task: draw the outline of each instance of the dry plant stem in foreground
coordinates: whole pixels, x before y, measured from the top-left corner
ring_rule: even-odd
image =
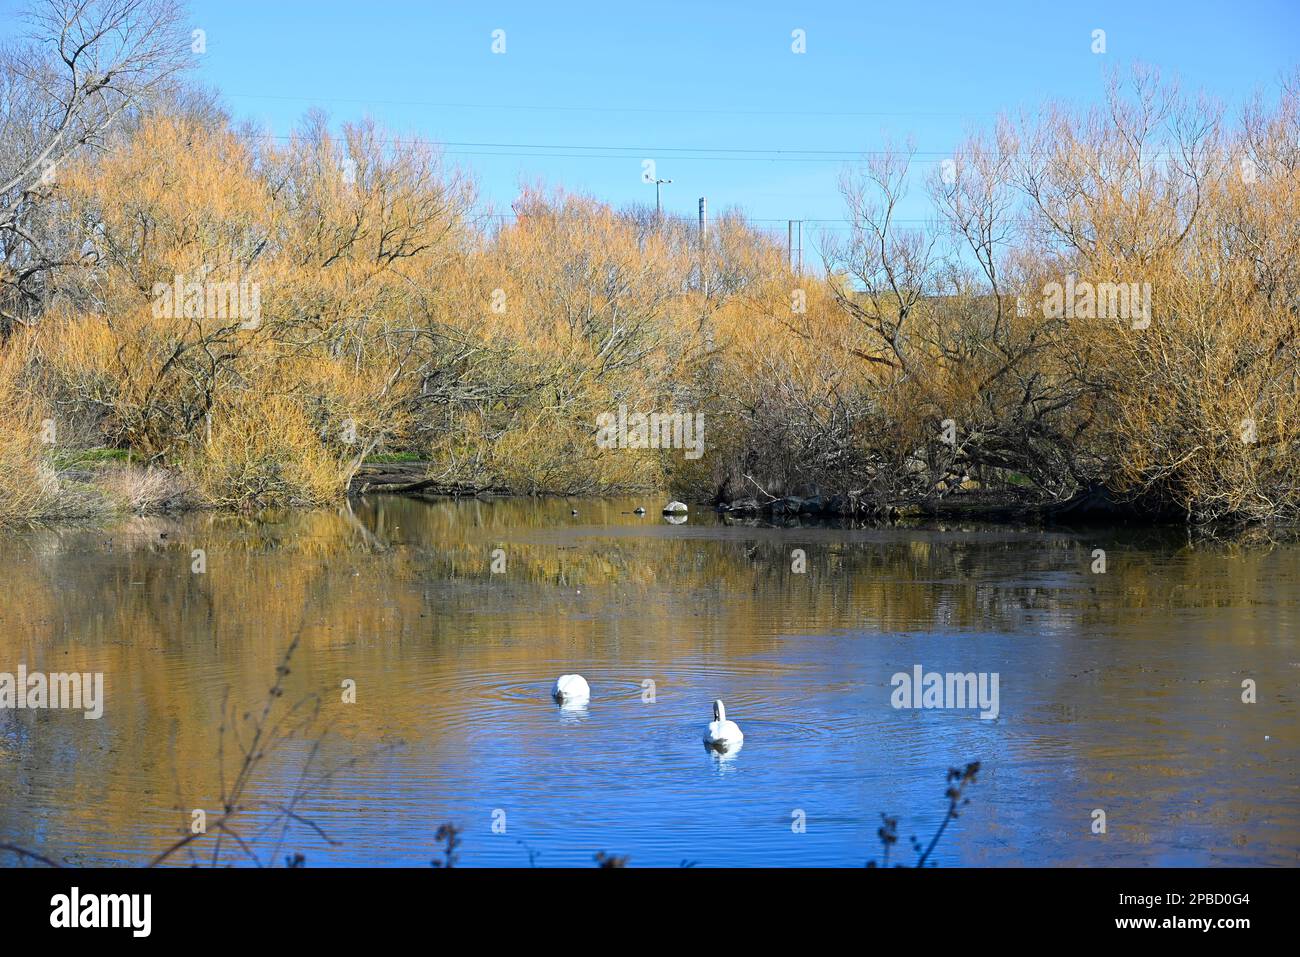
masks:
[[[301,628],[288,645],[276,670],[276,678],[259,709],[239,715],[226,696],[223,700],[218,759],[222,798],[221,812],[210,824],[205,834],[188,833],[149,861],[151,866],[164,863],[183,849],[192,852],[192,845],[205,838],[212,837],[212,850],[207,862],[212,866],[220,866],[226,837],[256,866],[273,865],[292,824],[304,825],[333,847],[339,844],[300,809],[305,798],[315,794],[341,772],[358,764],[363,758],[359,755],[325,769],[319,766],[320,751],[329,727],[317,728],[321,706],[321,695],[310,694],[289,705],[282,704],[291,661],[301,641]],[[273,802],[247,799],[255,785],[257,773],[264,761],[296,739],[310,741],[298,778],[287,801]],[[239,815],[255,809],[271,814],[250,840],[234,825]],[[226,739],[233,741],[238,751],[238,764],[232,779],[226,781]],[[274,844],[265,858],[257,852],[257,839],[269,833],[275,833]]]
[[[969,798],[965,796],[966,788],[976,782],[981,763],[977,761],[966,764],[963,768],[950,768],[947,774],[945,795],[948,805],[943,818],[927,845],[923,846],[915,836],[911,837],[912,848],[918,855],[914,866],[920,868],[926,866],[935,848],[951,821],[959,816],[959,808],[969,804]],[[898,817],[881,814],[882,824],[877,833],[883,848],[882,866],[888,867],[892,847],[898,840]],[[878,866],[874,860],[867,863],[868,868]]]

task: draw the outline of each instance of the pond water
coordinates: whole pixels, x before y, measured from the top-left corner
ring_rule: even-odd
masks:
[[[913,861],[909,837],[927,842],[944,819],[946,770],[978,759],[982,769],[931,858],[940,865],[1294,865],[1300,860],[1299,711],[1300,548],[1200,545],[1171,533],[957,526],[921,529],[770,528],[728,524],[703,509],[676,525],[657,515],[660,499],[425,502],[378,496],[339,510],[132,520],[114,527],[47,529],[0,534],[0,671],[104,673],[103,717],[91,721],[75,710],[0,709],[0,838],[68,864],[140,864],[185,833],[199,808],[215,821],[287,644],[298,641],[272,717],[297,707],[256,766],[233,819],[219,858],[230,863],[275,862],[300,852],[308,865],[424,865],[444,853],[434,835],[444,821],[460,827],[459,866],[588,866],[602,850],[636,865],[859,865],[880,857],[881,813],[899,817],[894,860]],[[894,675],[933,672],[997,676],[996,718],[977,708],[897,708]],[[741,750],[719,756],[701,743],[717,697],[746,735]],[[581,672],[593,690],[586,708],[561,709],[548,696],[556,676]],[[212,859],[212,834],[169,858],[176,865]],[[284,831],[277,807],[302,817]],[[1242,702],[1244,681],[1255,681],[1255,703]]]

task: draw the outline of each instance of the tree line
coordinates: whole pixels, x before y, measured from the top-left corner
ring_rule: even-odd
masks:
[[[171,0],[47,0],[31,9],[29,39],[0,53],[0,515],[31,520],[119,507],[313,505],[341,497],[363,461],[394,454],[421,461],[434,484],[528,493],[595,494],[656,487],[701,502],[820,493],[874,506],[931,505],[970,495],[1046,507],[1091,495],[1199,523],[1288,521],[1300,508],[1298,300],[1300,73],[1233,114],[1144,68],[1114,79],[1091,110],[1051,104],[970,135],[946,161],[922,165],[910,145],[879,152],[840,177],[847,228],[822,240],[820,269],[792,271],[782,246],[733,209],[707,228],[556,187],[524,187],[506,217],[484,212],[471,174],[448,164],[435,148],[364,121],[335,127],[314,112],[283,140],[238,123],[183,75],[191,38]],[[597,443],[597,420],[621,409],[703,416],[705,455]],[[937,212],[923,228],[900,219],[910,191],[924,192]]]

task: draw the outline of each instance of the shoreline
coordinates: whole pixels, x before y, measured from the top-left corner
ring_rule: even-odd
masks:
[[[1205,539],[1285,538],[1300,537],[1300,526],[1281,522],[1211,526],[1195,525],[1182,517],[1145,510],[1100,488],[1086,490],[1064,502],[1046,504],[1020,499],[1005,490],[959,489],[930,499],[906,502],[880,502],[860,493],[774,495],[708,501],[696,496],[654,488],[614,489],[599,493],[525,492],[428,478],[429,462],[417,460],[362,462],[336,502],[281,502],[239,507],[201,501],[178,470],[114,461],[88,466],[83,462],[53,474],[58,482],[72,487],[60,500],[69,502],[66,511],[41,517],[14,518],[0,514],[0,529],[66,527],[102,524],[130,517],[176,517],[200,513],[253,514],[270,511],[321,508],[370,496],[390,496],[426,501],[473,499],[487,502],[530,499],[589,500],[646,496],[647,513],[658,516],[662,505],[656,498],[685,500],[694,512],[706,510],[726,524],[773,528],[821,527],[838,528],[934,528],[937,524],[969,522],[991,527],[1036,526],[1048,529],[1128,528],[1155,532],[1185,530]],[[123,485],[164,489],[153,499],[123,501]]]

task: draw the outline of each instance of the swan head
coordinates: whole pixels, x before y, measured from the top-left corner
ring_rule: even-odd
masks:
[[[716,699],[713,704],[713,712],[715,721],[721,722],[726,720],[725,713],[725,709],[721,699]]]

